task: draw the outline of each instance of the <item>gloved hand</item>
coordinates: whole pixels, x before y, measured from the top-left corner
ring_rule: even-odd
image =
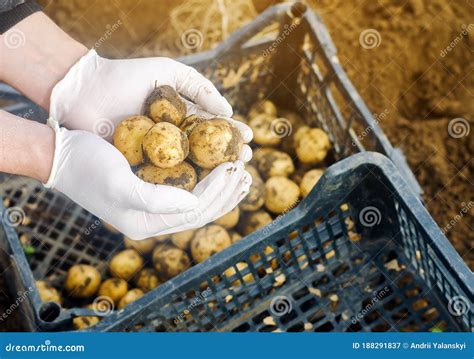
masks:
[[[249,142],[252,138],[252,131],[246,124],[230,119],[233,110],[230,105],[209,80],[204,77],[193,68],[171,59],[162,57],[116,60],[111,60],[100,57],[95,50],[91,50],[73,66],[64,78],[54,88],[51,96],[50,115],[62,125],[70,129],[80,129],[96,133],[110,142],[115,126],[126,117],[142,113],[144,100],[156,86],[169,85],[193,102],[186,101],[188,108],[188,115],[195,114],[205,118],[215,117],[217,115],[228,118],[241,132],[245,142]]]
[[[173,187],[146,183],[134,175],[125,157],[112,145],[93,133],[77,130],[71,131],[59,127],[58,123],[51,119],[50,124],[56,132],[54,159],[50,176],[45,186],[56,189],[69,197],[84,208],[110,224],[130,238],[139,240],[153,236],[199,227],[217,218],[231,210],[248,193],[252,178],[244,169],[243,162],[239,160],[233,163],[224,163],[214,170],[202,181],[198,184],[192,193]]]

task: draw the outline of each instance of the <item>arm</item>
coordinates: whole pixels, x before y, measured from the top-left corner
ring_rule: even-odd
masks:
[[[52,165],[55,147],[55,138],[54,131],[48,126],[21,118],[0,110],[0,134],[1,138],[0,143],[0,171],[34,178],[46,184],[50,173]]]

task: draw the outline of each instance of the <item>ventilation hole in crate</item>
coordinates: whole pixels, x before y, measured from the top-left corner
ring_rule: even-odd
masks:
[[[391,329],[391,327],[389,323],[385,322],[378,324],[372,327],[371,330],[373,332],[386,332]]]
[[[371,324],[372,323],[381,317],[381,313],[376,310],[374,310],[368,313],[364,316],[364,320],[367,324]],[[369,307],[372,308],[374,307]],[[367,308],[366,306],[365,308]]]
[[[59,316],[61,309],[61,308],[57,303],[51,302],[46,302],[41,305],[39,313],[41,320],[48,322],[52,322]]]
[[[231,331],[235,332],[245,332],[250,331],[251,328],[249,324],[248,323],[244,323],[242,324],[234,329],[234,330]]]
[[[336,277],[340,276],[348,271],[351,268],[346,264],[342,264],[332,271],[333,275]]]
[[[293,299],[297,301],[298,300],[309,294],[309,291],[307,287],[305,286],[298,290],[292,295]]]
[[[252,318],[252,320],[255,324],[259,324],[263,322],[264,319],[270,316],[270,315],[269,311],[265,311]]]
[[[279,319],[282,324],[286,324],[292,320],[298,317],[298,315],[296,311],[295,310],[291,310],[291,311],[284,315],[279,318],[281,319]]]
[[[333,324],[331,322],[327,322],[322,325],[318,327],[313,331],[318,332],[328,332],[333,330],[334,328]]]
[[[323,310],[324,309],[318,308],[313,314],[309,315],[307,319],[309,322],[314,324],[315,323],[320,321],[325,318],[325,314]]]
[[[401,309],[400,309],[396,312],[391,315],[391,318],[395,321],[397,322],[402,320],[406,318],[410,313],[407,308],[403,308]]]
[[[299,322],[299,323],[293,325],[286,330],[288,332],[300,332],[305,331],[305,328],[304,323]]]
[[[410,321],[407,325],[402,326],[400,330],[402,332],[416,332],[420,331],[420,328],[418,324],[414,321]]]
[[[317,302],[318,301],[314,298],[310,298],[310,299],[304,302],[300,305],[300,308],[302,312],[305,312],[311,309],[316,306]]]
[[[421,298],[412,303],[412,307],[415,311],[419,311],[425,309],[423,308],[427,308],[430,304],[428,300],[423,298]]]
[[[418,296],[422,291],[423,290],[419,287],[412,287],[414,288],[407,289],[404,293],[405,296],[409,298]]]
[[[429,308],[425,313],[423,313],[421,317],[422,317],[423,321],[430,322],[431,322],[438,318],[440,315],[439,310],[438,312],[437,308],[431,307],[433,308]]]
[[[362,327],[359,322],[355,322],[357,323],[353,323],[347,328],[346,332],[360,332],[362,329]]]
[[[279,329],[278,328],[276,325],[266,325],[264,326],[257,331],[262,332],[272,332]]]

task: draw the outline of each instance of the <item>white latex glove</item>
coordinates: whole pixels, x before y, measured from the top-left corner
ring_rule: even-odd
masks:
[[[214,170],[201,182],[196,187],[192,193],[173,187],[146,183],[134,175],[125,157],[112,145],[93,133],[78,130],[70,131],[61,127],[51,119],[49,123],[56,132],[54,160],[50,176],[45,186],[57,189],[87,210],[107,222],[130,238],[138,240],[158,235],[199,227],[230,211],[248,193],[252,178],[244,169],[243,162],[225,163]]]
[[[110,142],[115,126],[126,117],[144,112],[143,106],[145,99],[156,86],[168,85],[193,102],[187,101],[188,115],[195,114],[205,118],[220,116],[225,117],[239,129],[246,143],[250,142],[252,138],[252,131],[248,126],[240,122],[230,119],[232,115],[232,107],[218,91],[212,83],[193,68],[171,59],[162,57],[116,60],[111,60],[100,57],[94,50],[90,50],[87,54],[76,63],[67,74],[54,88],[51,96],[50,115],[62,125],[70,129],[80,129],[96,133]],[[248,147],[245,151],[250,153]]]

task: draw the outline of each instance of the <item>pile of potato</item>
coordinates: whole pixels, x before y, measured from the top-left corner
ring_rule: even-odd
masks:
[[[88,265],[76,265],[70,268],[64,284],[65,293],[72,298],[87,298],[89,303],[86,307],[94,309],[93,299],[98,296],[109,298],[115,309],[121,309],[154,288],[230,246],[237,241],[270,223],[275,218],[293,209],[303,197],[307,196],[324,172],[325,159],[330,149],[330,142],[326,133],[320,129],[308,127],[296,113],[278,110],[271,101],[265,100],[252,105],[246,118],[236,114],[235,119],[247,123],[254,131],[253,160],[245,167],[254,179],[249,194],[235,209],[203,228],[150,238],[140,241],[123,238],[125,249],[111,257],[108,266],[109,277],[103,281],[97,269]],[[133,116],[124,120],[117,128],[114,137],[114,144],[124,155],[132,166],[138,166],[137,175],[147,182],[176,186],[190,191],[211,169],[222,162],[236,160],[243,143],[239,133],[231,124],[221,119],[203,120],[193,116],[185,117],[186,108],[184,103],[172,89],[165,86],[156,89],[146,100],[146,116]],[[42,300],[62,303],[60,292],[41,280],[38,284]],[[99,317],[78,317],[73,322],[76,329],[85,328],[98,322]],[[247,274],[242,280],[249,282],[254,280],[253,274]],[[236,273],[231,267],[223,275],[230,277]],[[246,268],[248,263],[241,262],[236,265],[239,270]],[[287,127],[283,136],[278,129],[279,124]],[[264,252],[269,255],[274,249],[268,246]],[[250,260],[256,261],[260,258],[254,255]],[[112,227],[105,225],[109,231],[115,231]],[[241,284],[238,279],[232,285]]]

